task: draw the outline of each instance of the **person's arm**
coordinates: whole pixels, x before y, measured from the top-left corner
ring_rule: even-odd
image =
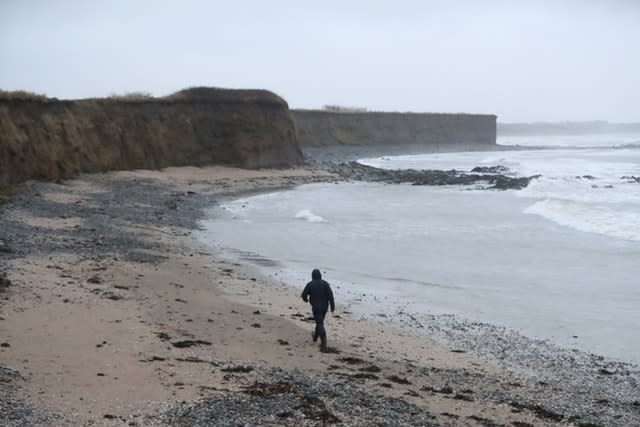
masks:
[[[309,288],[309,284],[307,284],[304,289],[301,295],[302,298],[304,302],[308,302]]]
[[[329,300],[331,311],[333,313],[335,309],[334,297],[330,285],[327,283],[328,298]]]

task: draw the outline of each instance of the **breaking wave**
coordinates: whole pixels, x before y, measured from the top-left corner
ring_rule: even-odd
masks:
[[[324,218],[313,213],[310,210],[306,209],[305,210],[301,210],[296,213],[295,218],[297,219],[301,219],[314,223],[324,223],[328,222]]]
[[[617,238],[636,241],[640,241],[640,213],[624,209],[616,209],[612,206],[593,205],[569,200],[546,199],[537,202],[525,209],[523,213],[535,214],[559,224],[584,232],[598,233]]]

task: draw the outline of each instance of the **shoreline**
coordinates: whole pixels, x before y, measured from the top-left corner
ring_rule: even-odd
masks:
[[[5,227],[0,236],[14,252],[0,258],[13,283],[0,307],[2,338],[10,346],[1,348],[1,367],[15,369],[1,372],[0,402],[20,396],[26,412],[5,418],[16,426],[33,416],[30,423],[129,425],[184,425],[203,422],[224,401],[228,411],[220,413],[219,425],[239,419],[228,408],[242,408],[248,398],[262,410],[245,409],[246,422],[311,425],[338,419],[346,425],[365,425],[373,420],[399,425],[540,425],[629,425],[640,420],[638,399],[621,391],[638,390],[638,368],[556,348],[539,352],[537,362],[518,369],[498,357],[505,348],[514,349],[514,359],[523,361],[532,350],[531,343],[497,328],[496,334],[452,318],[449,331],[433,318],[427,327],[429,335],[453,334],[459,342],[455,348],[416,336],[395,326],[358,319],[339,305],[335,316],[327,318],[335,354],[321,355],[309,338],[308,310],[292,287],[263,278],[252,266],[223,259],[221,254],[196,242],[192,235],[205,208],[221,200],[313,182],[335,181],[339,178],[314,169],[256,171],[214,167],[121,172],[85,176],[63,183],[28,183],[10,204],[0,210]],[[485,358],[474,356],[473,349],[486,351]],[[377,403],[373,409],[362,403],[368,399]],[[263,385],[280,384],[280,391]],[[319,382],[332,387],[318,389]],[[12,405],[0,403],[2,411]],[[290,410],[277,411],[278,404]]]

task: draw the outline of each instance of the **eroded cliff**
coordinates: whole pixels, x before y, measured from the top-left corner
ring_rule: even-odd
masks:
[[[319,110],[292,110],[297,126],[301,144],[308,147],[340,145],[449,145],[453,146],[470,145],[494,145],[496,141],[496,115],[459,114],[419,113],[367,112],[335,112]]]
[[[40,97],[0,97],[0,185],[12,184],[31,179],[55,179],[66,178],[84,172],[145,168],[152,169],[171,166],[223,164],[252,168],[291,166],[300,164],[303,160],[294,123],[286,102],[271,92],[259,90],[235,90],[208,88],[191,88],[164,98],[144,98],[138,99],[116,98],[64,101]]]

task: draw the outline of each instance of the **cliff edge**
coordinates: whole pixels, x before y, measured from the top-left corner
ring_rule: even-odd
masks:
[[[302,145],[306,147],[345,145],[354,146],[377,145],[385,145],[389,146],[400,145],[458,146],[465,145],[487,146],[496,144],[496,115],[433,113],[358,112],[339,112],[320,110],[292,110]]]
[[[6,92],[0,95],[0,185],[10,185],[30,179],[61,179],[84,173],[131,169],[155,169],[171,166],[223,164],[251,168],[295,166],[303,162],[295,125],[285,101],[273,93],[262,90],[239,90],[208,88],[190,88],[163,98],[141,97],[119,97],[79,100],[64,100]]]

